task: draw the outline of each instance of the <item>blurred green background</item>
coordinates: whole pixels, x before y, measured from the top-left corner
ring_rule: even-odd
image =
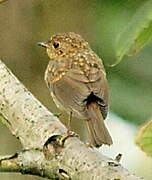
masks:
[[[151,107],[152,109],[152,63],[151,59],[152,55],[152,44],[151,42],[136,55],[131,57],[125,57],[123,61],[118,65],[114,67],[109,67],[115,60],[115,46],[116,38],[128,24],[138,8],[141,7],[146,0],[104,0],[100,1],[94,0],[56,0],[28,0],[24,1],[20,0],[9,0],[0,4],[0,57],[20,80],[38,99],[52,111],[56,113],[59,112],[52,101],[44,81],[44,73],[49,59],[44,50],[36,45],[37,42],[46,40],[51,36],[59,32],[67,32],[72,31],[82,35],[86,39],[97,54],[103,59],[108,76],[110,92],[110,110],[116,113],[124,119],[126,119],[132,123],[140,125],[150,118],[152,112]],[[18,151],[20,147],[19,143],[11,135],[5,127],[0,124],[0,154],[12,153]],[[0,179],[8,180],[10,178],[15,180],[26,179],[27,176],[12,175],[0,174]],[[78,121],[74,121],[73,126],[77,132],[81,132],[84,129]],[[40,178],[28,176],[28,179],[42,179]],[[66,119],[65,113],[60,119]]]

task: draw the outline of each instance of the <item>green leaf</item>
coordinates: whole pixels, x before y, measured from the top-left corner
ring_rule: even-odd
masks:
[[[147,153],[147,155],[152,156],[152,120],[150,121],[139,130],[137,136],[136,143],[143,151]]]
[[[143,47],[144,47],[152,37],[152,0],[148,0],[143,6],[139,8],[133,17],[131,21],[128,25],[119,35],[116,40],[116,62],[112,65],[115,65],[119,63],[125,55],[132,55],[136,53]]]
[[[140,33],[135,42],[135,44],[133,48],[132,47],[131,51],[129,51],[128,55],[133,55],[139,51],[144,45],[148,43],[149,39],[150,41],[152,37],[152,21],[150,21],[150,22],[147,28],[146,28]]]

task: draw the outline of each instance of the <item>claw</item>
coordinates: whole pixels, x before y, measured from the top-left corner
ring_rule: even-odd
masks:
[[[79,137],[79,135],[72,131],[68,130],[67,133],[57,138],[57,143],[61,146],[63,147],[66,139],[70,137]]]

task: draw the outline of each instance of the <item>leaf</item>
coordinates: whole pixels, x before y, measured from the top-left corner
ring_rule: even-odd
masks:
[[[129,51],[128,55],[133,55],[139,51],[144,45],[148,43],[148,41],[150,41],[152,37],[152,21],[150,21],[150,23],[148,27],[143,30],[137,38],[135,42],[135,47],[133,47],[131,51]]]
[[[152,0],[148,0],[143,6],[139,8],[133,17],[131,21],[128,25],[119,35],[116,40],[116,61],[113,65],[113,66],[119,63],[125,55],[133,55],[139,51],[142,47],[144,47],[152,37]]]
[[[150,121],[139,130],[137,136],[136,140],[136,144],[146,153],[148,154],[146,155],[152,156],[152,120]]]

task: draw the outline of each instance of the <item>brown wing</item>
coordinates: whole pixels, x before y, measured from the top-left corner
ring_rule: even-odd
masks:
[[[67,111],[73,111],[80,116],[86,116],[84,113],[86,106],[85,102],[84,104],[84,98],[85,100],[90,93],[90,92],[88,88],[83,82],[74,80],[69,76],[71,76],[71,72],[70,72],[66,74],[61,80],[57,81],[53,84],[53,93],[57,100],[64,106]],[[81,77],[82,79],[82,76]]]
[[[80,115],[81,117],[86,118],[87,118],[87,109],[86,111],[87,98],[91,96],[89,95],[94,95],[99,104],[101,104],[101,111],[105,119],[107,113],[108,99],[108,94],[106,76],[102,63],[99,59],[94,60],[91,62],[92,58],[88,57],[85,59],[88,61],[84,63],[84,66],[74,66],[64,74],[60,80],[55,81],[52,85],[52,89],[53,93],[58,101],[68,110],[66,111],[73,111]]]

